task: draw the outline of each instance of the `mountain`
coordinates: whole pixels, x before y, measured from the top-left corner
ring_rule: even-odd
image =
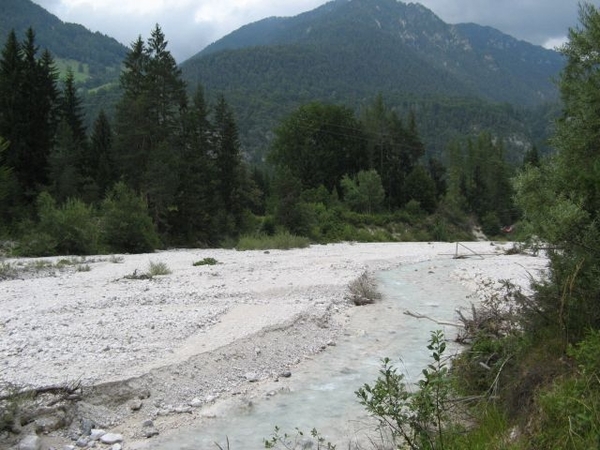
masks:
[[[335,0],[311,11],[290,18],[272,17],[244,26],[207,47],[181,65],[184,77],[192,87],[200,84],[209,92],[223,92],[236,110],[246,145],[254,150],[268,144],[268,132],[280,117],[304,102],[317,100],[341,103],[359,109],[379,93],[399,110],[417,107],[428,116],[446,108],[449,98],[456,99],[457,106],[467,103],[469,112],[459,111],[464,128],[473,130],[497,123],[520,134],[512,137],[514,141],[531,140],[528,119],[521,110],[557,101],[557,90],[552,81],[564,64],[561,54],[513,38],[494,29],[473,24],[448,25],[421,4],[407,4],[394,0]],[[478,118],[477,109],[489,107],[496,112]],[[513,105],[500,114],[495,102]],[[464,117],[474,112],[474,117]],[[441,131],[431,129],[431,134]]]
[[[114,39],[98,32],[93,33],[81,25],[63,22],[58,18],[30,0],[1,0],[0,5],[0,45],[3,45],[9,32],[14,29],[19,39],[23,39],[28,28],[32,27],[36,34],[36,42],[41,49],[47,48],[53,55],[59,68],[64,70],[68,64],[73,68],[77,80],[81,85],[91,89],[107,84],[114,83],[118,78],[120,71],[121,64],[127,52],[127,48]]]

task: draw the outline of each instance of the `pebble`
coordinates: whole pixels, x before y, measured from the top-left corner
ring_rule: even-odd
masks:
[[[111,445],[117,443],[119,443],[123,441],[123,437],[121,434],[115,433],[105,433],[100,439],[100,441],[105,444]]]
[[[93,441],[99,440],[102,436],[106,434],[106,431],[102,429],[92,429],[90,433],[90,440],[95,440]]]
[[[17,448],[20,450],[40,450],[41,448],[41,443],[40,438],[36,435],[30,435],[25,437],[25,438],[21,440]]]
[[[259,381],[259,376],[257,373],[253,372],[247,372],[245,375],[245,379],[249,382],[255,382]]]
[[[194,408],[198,408],[202,406],[203,404],[202,400],[198,399],[200,398],[195,398],[190,401],[189,405]]]
[[[133,411],[138,411],[142,408],[143,402],[139,399],[132,399],[129,404],[129,408]]]

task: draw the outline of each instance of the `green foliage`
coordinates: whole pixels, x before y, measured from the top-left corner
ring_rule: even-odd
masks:
[[[595,49],[600,43],[600,12],[595,6],[583,4],[580,13],[581,27],[570,30],[569,41],[562,50],[567,59],[567,64],[561,76],[559,84],[564,106],[563,117],[556,122],[556,133],[552,141],[558,151],[554,157],[543,161],[540,167],[529,166],[517,180],[517,200],[531,233],[551,244],[551,285],[540,292],[536,308],[541,314],[532,313],[528,315],[530,329],[552,328],[564,338],[565,345],[582,339],[584,330],[600,328],[600,311],[597,307],[597,300],[600,293],[600,282],[597,275],[600,270],[600,198],[600,190],[597,181],[600,176],[600,158],[594,149],[600,135],[600,116],[595,106],[600,100],[600,95],[596,87],[600,81],[600,72],[597,64],[600,57]]]
[[[310,244],[309,238],[294,235],[286,231],[282,232],[279,232],[272,236],[266,235],[249,235],[241,236],[235,248],[240,251],[253,250],[285,249],[300,248],[307,248]]]
[[[166,263],[162,262],[150,262],[149,265],[148,275],[151,277],[171,274],[171,271]]]
[[[99,249],[99,237],[98,218],[95,210],[78,199],[69,199],[61,206],[57,206],[55,201],[48,193],[44,192],[38,197],[37,206],[39,222],[32,231],[24,236],[17,252],[25,256],[37,256],[63,254],[89,255],[97,253]]]
[[[447,349],[442,331],[431,332],[430,342],[427,348],[431,351],[432,363],[422,370],[423,378],[418,381],[419,389],[415,392],[408,391],[403,375],[391,364],[390,358],[385,358],[379,376],[374,385],[366,384],[355,393],[359,400],[369,413],[379,420],[380,426],[390,431],[396,445],[418,450],[423,449],[443,449],[448,438],[447,432],[449,426],[451,403],[451,383],[444,354]]]
[[[366,154],[364,150],[364,138],[360,127],[351,110],[347,108],[318,102],[314,102],[300,107],[281,122],[275,131],[275,137],[269,159],[276,167],[287,168],[293,177],[299,180],[303,189],[325,186],[329,191],[338,186],[343,174],[353,175],[366,166]]]
[[[315,448],[318,450],[335,450],[336,446],[325,440],[325,438],[321,436],[317,430],[313,428],[310,433],[310,437],[306,436],[304,432],[296,428],[296,434],[293,436],[286,434],[288,433],[281,434],[279,427],[275,426],[274,431],[270,438],[264,440],[264,449],[280,449],[293,450],[299,448]]]
[[[168,275],[172,273],[167,264],[163,262],[150,262],[148,268],[147,272],[138,273],[137,269],[132,273],[123,277],[126,279],[135,280],[152,280],[154,277]]]
[[[348,204],[352,210],[359,212],[370,214],[380,211],[382,207],[385,194],[379,174],[374,169],[367,171],[359,171],[355,178],[351,178],[346,174],[341,181],[341,186],[344,193],[344,202]]]
[[[557,380],[538,396],[538,405],[540,409],[540,416],[532,442],[532,447],[552,449],[586,449],[597,448],[600,437],[600,367],[598,355],[600,351],[600,333],[597,329],[589,332],[582,341],[570,349],[569,353],[574,359],[577,365],[577,371],[563,378]]]
[[[206,257],[201,260],[197,261],[193,263],[193,266],[214,265],[218,264],[218,261],[214,258],[210,257]]]
[[[140,253],[151,252],[159,246],[160,242],[149,214],[146,204],[141,197],[123,183],[119,182],[115,185],[101,205],[102,218],[101,222],[102,232],[102,242],[112,251],[119,251],[133,253]]]

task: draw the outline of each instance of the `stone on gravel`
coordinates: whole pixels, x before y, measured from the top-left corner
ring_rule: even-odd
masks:
[[[82,436],[77,440],[75,445],[80,448],[87,447],[88,443],[90,440],[88,437],[84,436]]]
[[[41,448],[41,442],[40,438],[36,435],[29,435],[27,436],[21,440],[17,448],[20,450],[40,450]]]
[[[100,439],[101,442],[105,444],[111,445],[117,443],[119,443],[123,441],[123,437],[121,434],[115,433],[105,433]]]
[[[129,408],[133,411],[138,411],[142,408],[143,404],[143,402],[139,399],[134,399],[129,402]]]
[[[202,406],[203,404],[202,400],[201,400],[198,398],[193,398],[189,404],[189,405],[194,408],[198,408]]]
[[[249,372],[245,374],[245,379],[249,382],[255,382],[259,381],[259,376],[257,373],[253,372]]]
[[[111,450],[122,450],[123,447],[122,446],[120,443],[116,443],[112,445]]]
[[[95,423],[92,420],[85,418],[81,420],[81,428],[82,434],[86,436],[91,434],[91,430],[95,427]]]
[[[292,374],[291,373],[290,371],[283,371],[279,376],[283,378],[290,378]]]
[[[90,433],[90,440],[91,440],[95,441],[100,439],[102,436],[106,434],[106,431],[102,429],[92,429]]]

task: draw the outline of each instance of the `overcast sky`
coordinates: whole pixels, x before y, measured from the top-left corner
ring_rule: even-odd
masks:
[[[326,0],[33,0],[66,22],[80,23],[93,31],[98,31],[111,36],[128,46],[141,34],[145,40],[156,23],[160,24],[169,42],[169,48],[179,63],[211,43],[243,25],[271,16],[292,16],[315,8],[327,2]],[[565,41],[568,29],[578,24],[578,0],[421,0],[422,4],[429,8],[447,23],[473,22],[482,25],[489,25],[517,38],[551,48]],[[598,7],[600,0],[589,1]]]

